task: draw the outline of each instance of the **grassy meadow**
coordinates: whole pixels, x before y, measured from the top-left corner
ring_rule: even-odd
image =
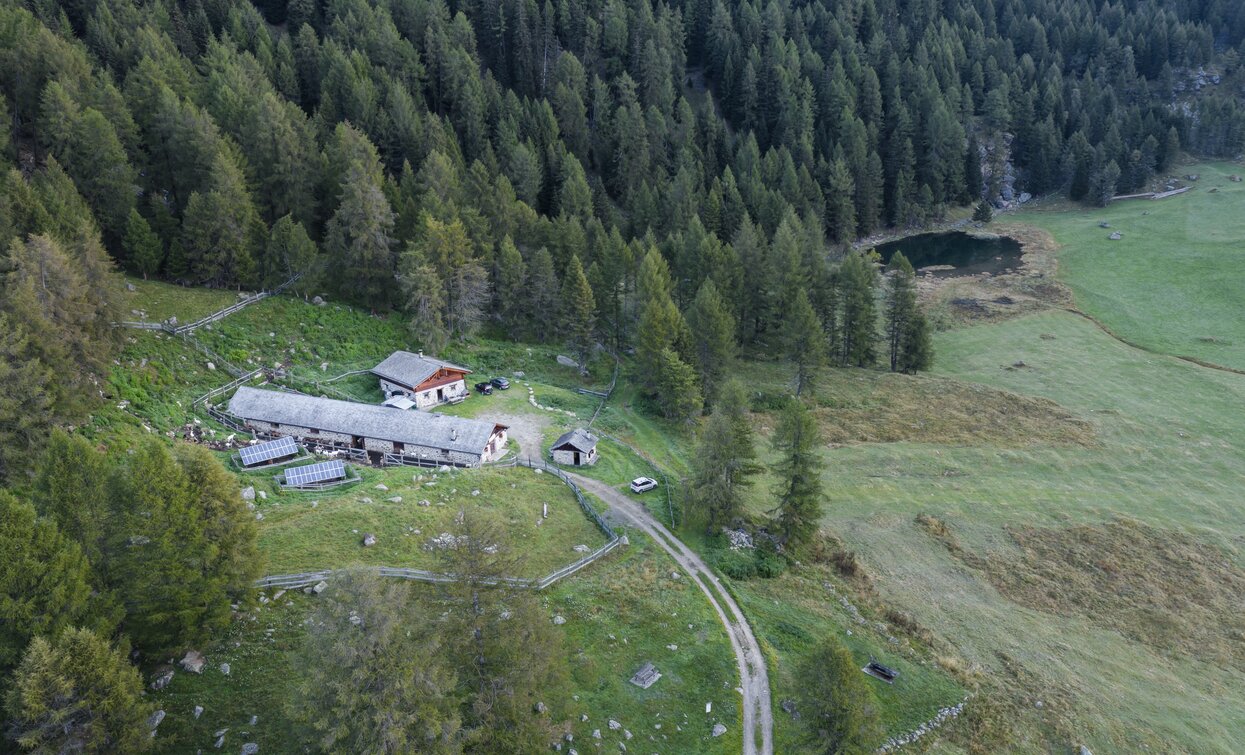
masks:
[[[1189,192],[1161,200],[1126,200],[1098,209],[1057,203],[1048,208],[1039,206],[1013,216],[1015,220],[1045,228],[1062,244],[1059,253],[1060,279],[1072,288],[1078,307],[1101,321],[1117,335],[1148,350],[1192,358],[1237,369],[1245,369],[1245,242],[1245,183],[1229,181],[1230,176],[1245,175],[1245,166],[1232,162],[1180,166],[1172,174],[1200,176]],[[1118,242],[1107,239],[1114,230],[1123,234]],[[1110,223],[1110,229],[1101,228],[1099,222]]]

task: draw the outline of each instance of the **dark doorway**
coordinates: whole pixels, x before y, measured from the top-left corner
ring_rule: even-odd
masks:
[[[573,454],[573,465],[581,465],[581,459],[580,452],[576,451]]]

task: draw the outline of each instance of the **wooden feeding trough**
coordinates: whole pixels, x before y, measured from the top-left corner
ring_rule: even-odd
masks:
[[[897,670],[884,665],[871,658],[869,663],[861,670],[866,674],[890,684],[894,683],[899,674]]]

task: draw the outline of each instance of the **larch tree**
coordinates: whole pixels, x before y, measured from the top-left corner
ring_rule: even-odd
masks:
[[[317,249],[303,225],[289,213],[278,219],[272,226],[260,263],[259,276],[261,284],[267,289],[281,284],[297,275],[301,277],[295,288],[301,291],[312,290],[318,272],[319,262]]]
[[[719,399],[709,419],[701,430],[693,466],[694,470],[689,491],[692,507],[703,516],[709,533],[732,522],[742,510],[742,491],[752,483],[751,477],[761,470],[756,461],[754,434],[747,413],[747,397],[741,383],[731,379],[721,387]]]
[[[686,314],[686,320],[691,335],[693,356],[707,404],[713,403],[723,377],[730,369],[737,355],[736,323],[730,309],[720,294],[712,279],[705,279]]]
[[[554,266],[552,255],[546,247],[541,247],[532,255],[528,270],[528,286],[527,313],[532,335],[540,342],[546,342],[552,338],[557,331],[555,319],[551,316],[558,311],[558,301],[560,286]]]
[[[146,219],[135,209],[131,208],[125,228],[123,244],[128,261],[133,268],[143,275],[144,280],[157,271],[163,258],[163,247],[160,239],[152,230]]]
[[[23,751],[44,753],[85,752],[140,752],[149,748],[153,739],[146,723],[152,706],[144,700],[142,680],[137,669],[129,663],[126,646],[114,646],[88,629],[67,629],[51,637],[36,636],[31,642],[13,676],[5,702],[5,710],[8,716],[7,735]]]
[[[496,268],[494,284],[495,311],[503,326],[512,336],[516,336],[524,330],[527,295],[527,266],[521,254],[509,235],[501,240],[496,258]]]
[[[818,643],[800,666],[797,676],[801,689],[799,704],[805,730],[803,742],[808,751],[822,755],[867,755],[875,751],[884,735],[879,722],[879,706],[875,696],[859,669],[860,665],[837,639],[829,638]]]
[[[596,343],[595,335],[596,325],[596,306],[593,293],[578,256],[573,254],[563,277],[561,298],[562,308],[562,316],[568,347],[573,351],[582,371],[586,371]]]
[[[376,309],[388,309],[392,292],[394,266],[392,240],[394,217],[391,207],[379,184],[357,161],[348,167],[342,182],[340,203],[327,225],[324,244],[330,268],[334,273],[339,291]]]
[[[53,520],[37,517],[35,507],[0,489],[0,673],[6,673],[16,666],[31,637],[41,634],[56,634],[66,627],[80,625],[89,618],[92,600],[89,572],[90,567],[77,544],[63,535]]]
[[[444,320],[444,285],[434,266],[429,262],[421,249],[412,244],[399,257],[398,283],[400,291],[402,307],[410,318],[408,326],[415,341],[431,352],[438,352],[445,344],[449,336]]]
[[[822,324],[813,308],[805,289],[800,289],[789,306],[786,315],[784,327],[786,357],[797,367],[794,381],[795,395],[799,397],[813,388],[818,370],[825,362],[826,354],[826,340]]]
[[[698,383],[695,369],[681,359],[679,355],[671,348],[665,348],[658,354],[655,377],[656,399],[665,418],[683,422],[690,422],[701,413],[703,406],[703,398]]]
[[[875,291],[877,275],[872,262],[862,254],[852,253],[845,258],[839,270],[841,316],[839,321],[840,335],[840,362],[845,366],[870,366],[876,361],[876,312]]]
[[[779,501],[772,513],[776,515],[776,523],[782,542],[792,549],[797,549],[810,540],[816,531],[821,514],[823,492],[821,479],[820,434],[816,419],[811,410],[798,398],[789,401],[783,410],[772,441],[773,449],[780,457],[776,467],[779,484],[776,491]]]
[[[4,311],[0,311],[0,482],[16,482],[31,466],[31,459],[38,454],[46,438],[46,429],[55,419],[52,377],[52,372],[32,351],[30,339],[24,327],[10,319]]]
[[[461,714],[457,671],[447,656],[446,635],[436,621],[411,623],[410,615],[431,615],[429,602],[419,600],[410,585],[359,570],[340,574],[316,603],[305,638],[293,662],[300,675],[296,693],[286,704],[289,715],[313,732],[321,750],[399,754],[407,752],[460,753]]]

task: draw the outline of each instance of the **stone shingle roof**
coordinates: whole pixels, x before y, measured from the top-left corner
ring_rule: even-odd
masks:
[[[238,418],[324,431],[477,455],[482,454],[496,426],[493,422],[378,406],[241,386],[228,404],[228,412]]]
[[[405,351],[396,351],[370,370],[380,377],[414,388],[437,372],[440,368],[448,368],[468,373],[472,370],[445,361]]]
[[[584,429],[578,428],[564,434],[554,443],[552,448],[556,450],[561,448],[565,445],[569,445],[573,448],[583,453],[591,451],[596,445],[598,440],[596,436]]]

